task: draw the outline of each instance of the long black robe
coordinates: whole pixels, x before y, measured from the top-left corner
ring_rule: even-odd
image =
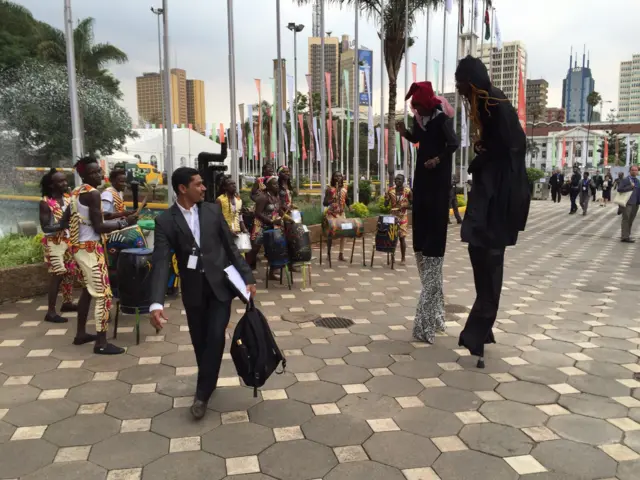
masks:
[[[415,170],[414,174],[412,223],[414,251],[419,252],[428,257],[443,257],[445,253],[450,201],[449,197],[452,174],[452,155],[460,145],[453,129],[453,121],[445,114],[440,112],[426,124],[425,130],[420,127],[414,117],[413,132],[407,132],[404,137],[413,143],[419,143]],[[440,157],[440,162],[434,169],[427,169],[423,164],[428,160],[436,157]]]

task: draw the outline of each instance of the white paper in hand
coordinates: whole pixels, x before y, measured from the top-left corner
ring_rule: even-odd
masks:
[[[250,299],[250,295],[247,291],[247,287],[242,277],[235,267],[232,265],[224,269],[228,279],[234,287],[241,299],[244,303],[248,303]]]

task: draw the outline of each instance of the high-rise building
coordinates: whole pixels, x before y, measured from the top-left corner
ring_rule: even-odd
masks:
[[[200,80],[187,80],[187,111],[188,123],[191,124],[193,129],[199,132],[203,133],[206,128],[204,81]]]
[[[281,101],[282,109],[286,111],[288,107],[286,107],[288,99],[287,94],[286,63],[286,59],[281,59],[281,67],[280,71],[281,75],[281,87],[282,97]],[[277,80],[278,64],[278,60],[274,58],[273,63],[273,72],[274,84]]]
[[[618,118],[623,121],[640,121],[640,54],[634,54],[631,61],[621,62],[619,83],[618,106]]]
[[[339,84],[337,77],[339,70],[340,60],[339,56],[340,48],[340,40],[336,37],[325,37],[325,72],[331,73],[331,98],[332,106],[337,106],[339,97]],[[308,71],[310,72],[312,80],[312,93],[321,93],[321,37],[308,37],[308,56],[309,66]]]
[[[190,112],[189,106],[188,83],[185,70],[179,69],[171,69],[170,73],[171,105],[171,124],[181,126],[191,123],[195,129],[197,124],[199,130],[204,130],[205,126],[204,86],[204,82],[200,80],[188,80],[192,82],[193,100],[193,108]],[[139,123],[144,124],[148,123],[160,125],[164,123],[162,116],[162,104],[163,100],[162,89],[162,78],[158,72],[146,73],[136,78],[137,104]]]
[[[590,62],[586,58],[586,52],[583,54],[582,67],[578,67],[577,52],[574,64],[573,50],[570,56],[570,62],[568,71],[566,77],[563,81],[563,86],[562,105],[566,112],[566,123],[588,123],[592,109],[587,102],[587,98],[591,92],[595,90],[595,82],[593,78],[589,64]]]
[[[479,56],[488,69],[493,85],[502,90],[516,109],[518,108],[519,90],[519,86],[520,74],[524,80],[527,78],[527,54],[526,49],[523,43],[519,41],[503,43],[503,48],[499,51],[494,44],[492,51],[491,45],[485,42],[480,51]],[[526,94],[526,84],[525,89]]]
[[[546,115],[548,96],[548,89],[549,85],[547,81],[543,79],[536,79],[534,80],[527,80],[526,93],[526,101],[527,121],[536,122],[544,121]]]
[[[546,113],[546,122],[548,123],[555,122],[559,122],[564,123],[566,120],[566,113],[564,108],[558,108],[555,107],[551,108],[547,108]]]
[[[344,91],[344,72],[340,79],[342,87],[340,91],[340,106],[347,109],[347,94],[348,96],[348,105],[352,111],[357,102],[360,106],[361,115],[367,112],[368,98],[368,92],[365,86],[365,81],[359,69],[366,64],[370,67],[370,73],[372,68],[373,52],[364,46],[360,46],[359,53],[360,60],[358,63],[358,73],[354,72],[354,65],[356,50],[350,43],[348,36],[343,35],[342,48],[340,56],[340,68],[341,72],[348,71],[349,91]],[[358,83],[358,95],[354,98],[354,81]],[[371,72],[369,82],[373,80]]]

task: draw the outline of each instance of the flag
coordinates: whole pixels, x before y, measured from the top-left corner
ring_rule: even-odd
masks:
[[[258,136],[259,138],[256,144],[258,150],[257,154],[257,158],[261,159],[264,151],[264,143],[262,125],[262,112],[261,89],[261,79],[254,79],[258,94]]]
[[[417,63],[413,62],[412,63],[411,65],[412,69],[412,77],[414,84],[417,80]]]
[[[557,163],[556,160],[556,140],[554,137],[551,142],[551,159],[552,167],[555,169]]]
[[[631,159],[631,148],[630,135],[627,135],[626,142],[626,168],[630,167]]]
[[[307,118],[307,121],[310,134],[310,152],[314,151],[313,150],[313,143],[317,140],[315,136],[315,131],[313,127],[313,119],[315,118],[313,115],[312,87],[312,77],[309,73],[305,75],[307,81],[308,89],[309,94],[308,95],[309,103],[308,101],[309,109],[309,114]],[[310,178],[312,175],[310,171]]]
[[[276,100],[277,100],[276,93],[276,78],[274,78],[272,84],[272,88],[273,100],[272,105],[271,132],[271,153],[274,159],[275,152],[279,146],[277,143],[277,127]]]
[[[291,132],[290,151],[294,153],[294,155],[297,154],[297,140],[295,134],[295,116],[294,112],[295,98],[295,94],[294,77],[291,75],[287,75],[287,86],[289,105],[289,111],[291,126]]]
[[[401,164],[401,155],[400,140],[400,136],[398,131],[396,129],[395,134],[395,150],[394,163],[396,166]]]
[[[605,138],[604,143],[604,165],[606,166],[608,165],[609,149],[609,145],[608,138]]]
[[[181,128],[184,129],[185,128],[185,124],[181,124]]]
[[[445,5],[446,11],[447,13],[451,13],[453,6],[453,0],[446,0],[446,7]]]
[[[300,136],[302,144],[302,158],[303,160],[307,160],[307,155],[305,141],[304,123],[303,118],[303,114],[298,114],[298,119],[300,131]]]
[[[466,109],[464,102],[462,102],[461,109],[461,146],[466,147],[470,146],[469,142],[468,119]]]
[[[193,127],[191,123],[190,124],[189,122],[188,127],[191,131],[192,127]]]
[[[459,0],[459,9],[460,23],[459,21],[460,27],[460,33],[463,33],[464,25],[465,25],[464,14],[464,0]]]
[[[225,131],[223,123],[220,123],[219,128],[219,135],[220,143],[224,143],[225,141]]]
[[[498,17],[496,13],[494,19],[494,24],[496,40],[497,50],[500,51],[502,50],[503,46],[501,31],[499,26]]]
[[[620,142],[620,140],[618,136],[616,136],[615,151],[615,156],[616,164],[619,160]]]
[[[385,143],[384,148],[385,146],[384,157],[384,161],[385,165],[388,165],[388,160],[389,140],[388,142],[389,134],[389,129],[385,127]]]
[[[380,157],[381,139],[381,129],[380,127],[376,127],[376,133],[378,145],[379,154],[378,155],[378,159],[380,162]]]
[[[173,124],[173,129],[177,129],[178,127],[178,125],[177,124]]]
[[[238,149],[242,157],[246,159],[248,155],[248,147],[246,147],[245,142],[248,138],[245,139],[245,135],[244,127],[245,123],[244,116],[244,104],[239,104],[238,108],[239,108],[240,123],[242,131],[243,137],[243,143],[238,143]]]
[[[519,69],[518,94],[518,104],[517,111],[521,126],[526,133],[526,105],[525,88],[522,69]]]
[[[286,110],[283,109],[281,115],[281,119],[283,132],[283,136],[285,145],[284,155],[286,163],[286,161],[288,157],[287,152],[290,151],[288,138],[286,132]]]
[[[435,78],[433,84],[436,95],[440,94],[439,93],[439,87],[438,89],[439,83],[439,72],[440,62],[436,59],[434,59],[434,76]]]
[[[372,100],[371,95],[368,95],[368,149],[372,151],[375,147],[374,142],[375,144],[374,131],[373,114],[371,106],[371,102]],[[365,66],[364,70],[365,88],[367,92],[369,91],[370,79],[370,66]]]
[[[145,125],[145,129],[149,129],[151,128],[151,124],[147,123]]]
[[[151,128],[154,129],[156,128],[156,124],[151,124]]]
[[[253,105],[250,104],[247,106],[248,110],[248,118],[250,126],[249,150],[249,157],[255,160],[256,156],[256,149],[254,133],[253,109]]]
[[[596,157],[597,153],[599,141],[597,136],[595,136],[594,139],[593,147],[592,162],[595,168],[596,167],[597,167],[600,162],[595,159],[600,157]],[[587,151],[587,155],[588,157],[588,153]]]
[[[316,161],[319,162],[321,161],[321,153],[320,146],[318,138],[317,117],[313,117],[312,124],[313,122],[313,136],[315,141],[316,153]]]
[[[331,88],[331,72],[325,72],[325,84],[327,92],[328,108],[327,128],[328,134],[329,156],[330,161],[333,161],[333,145],[332,141],[333,137],[332,132],[333,123],[332,125]]]
[[[474,10],[473,19],[473,27],[472,29],[475,33],[475,30],[479,16],[479,0],[474,0],[474,5],[473,12]]]
[[[563,138],[562,141],[562,149],[561,166],[564,167],[566,162],[566,138]]]
[[[489,41],[491,37],[490,14],[489,16],[489,5],[487,5],[487,7],[485,11],[484,19],[484,23],[485,35],[484,37],[486,41]]]
[[[351,116],[349,112],[350,110],[350,103],[349,96],[350,98],[349,79],[349,70],[343,70],[344,84],[344,88],[346,93],[347,115],[346,142],[346,150],[347,154],[346,155],[348,159],[349,146],[350,142]],[[358,108],[358,104],[357,100],[353,108]]]
[[[242,156],[243,150],[242,151],[243,139],[242,124],[238,121],[236,125],[237,139],[236,147],[239,156]]]

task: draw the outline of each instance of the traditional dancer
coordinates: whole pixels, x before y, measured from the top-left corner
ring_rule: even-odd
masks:
[[[63,227],[61,221],[70,202],[67,179],[65,174],[53,168],[43,176],[40,183],[42,195],[42,199],[39,206],[39,216],[41,228],[45,235],[42,241],[44,246],[45,260],[48,265],[48,271],[51,276],[48,293],[48,309],[44,319],[46,322],[57,323],[65,323],[69,320],[59,315],[56,310],[56,303],[59,290],[62,289],[63,302],[61,306],[61,312],[70,312],[77,311],[77,306],[73,302],[73,286],[76,275],[76,267],[69,243],[69,230]]]
[[[389,188],[385,200],[385,206],[390,206],[392,214],[397,218],[399,226],[399,237],[401,252],[401,265],[405,265],[406,247],[406,237],[408,233],[408,209],[413,200],[413,195],[411,189],[405,185],[405,176],[399,173],[395,178],[395,185]]]
[[[101,235],[125,228],[137,221],[137,215],[132,215],[114,220],[103,221],[101,198],[97,188],[102,182],[102,171],[94,156],[85,156],[76,163],[75,168],[84,183],[72,191],[69,220],[71,245],[74,257],[82,275],[85,285],[78,304],[78,319],[76,336],[73,343],[79,345],[95,340],[94,353],[108,355],[124,353],[124,349],[107,342],[107,333],[112,295]],[[86,333],[86,325],[90,304],[92,297],[95,301],[96,336]]]
[[[273,176],[275,171],[272,163],[265,163],[262,168],[262,177],[256,178],[252,188],[250,197],[253,202],[256,202],[259,194],[263,193],[265,190],[265,180],[268,178]]]
[[[277,177],[273,176],[265,179],[265,193],[258,196],[255,208],[255,215],[254,222],[251,234],[252,250],[246,254],[247,261],[253,270],[256,268],[256,257],[263,243],[263,233],[265,229],[276,228],[281,228],[283,223],[280,200],[278,193],[279,189]],[[272,278],[275,279],[274,275],[272,271]]]
[[[290,178],[290,169],[286,166],[280,166],[277,171],[278,177],[279,194],[280,202],[284,219],[288,221],[292,221],[290,214],[292,210],[296,208],[293,202],[293,189]]]
[[[346,209],[349,205],[347,187],[344,186],[344,180],[341,172],[337,171],[332,174],[330,185],[326,190],[323,202],[323,206],[327,207],[324,216],[324,223],[326,228],[328,219],[342,219],[346,218]],[[343,254],[344,244],[344,238],[340,238],[340,246],[339,261],[346,261]],[[328,258],[330,254],[328,251]]]
[[[412,143],[419,143],[413,186],[413,245],[422,286],[421,294],[418,303],[414,322],[413,335],[417,340],[434,343],[436,332],[445,330],[445,317],[442,270],[446,244],[449,213],[452,162],[452,156],[460,144],[453,129],[453,120],[442,111],[441,101],[435,96],[430,82],[420,82],[412,85],[405,99],[411,98],[411,107],[415,114],[412,132],[408,132],[401,121],[397,125],[399,132]]]
[[[236,183],[230,175],[223,176],[220,186],[221,195],[214,202],[221,206],[222,213],[232,234],[236,236],[240,233],[248,233],[244,223],[243,217],[240,213],[242,209],[242,201],[237,191]]]
[[[502,286],[505,248],[516,244],[518,233],[525,229],[530,203],[530,192],[525,168],[526,138],[516,111],[502,91],[492,86],[486,67],[480,59],[468,56],[460,61],[455,74],[457,91],[469,102],[468,111],[473,124],[479,133],[479,140],[473,145],[476,156],[469,166],[469,173],[473,175],[473,188],[468,198],[468,205],[461,229],[461,240],[469,244],[469,255],[473,269],[476,294],[476,299],[459,339],[459,345],[467,348],[471,354],[479,357],[478,368],[484,368],[484,344],[496,342],[492,330],[498,311]]]
[[[105,221],[129,216],[136,213],[134,210],[127,211],[124,202],[124,193],[127,183],[127,172],[123,169],[115,169],[110,172],[109,179],[111,186],[105,189],[101,195],[102,207]]]

